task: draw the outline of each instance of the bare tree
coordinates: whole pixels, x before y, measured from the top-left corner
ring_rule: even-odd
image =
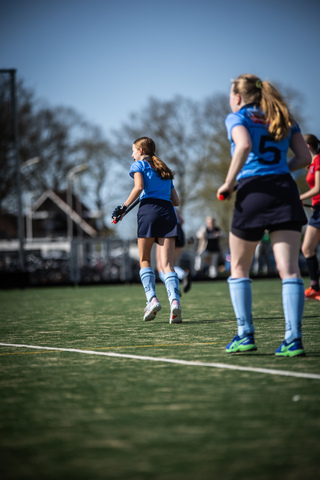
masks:
[[[86,184],[87,188],[86,192],[88,196],[90,196],[100,214],[100,218],[102,223],[101,227],[105,228],[109,222],[106,222],[107,208],[107,204],[111,201],[113,192],[105,186],[112,182],[112,175],[115,168],[114,155],[109,142],[103,137],[100,129],[97,127],[92,129],[92,138],[86,138],[77,144],[77,149],[82,163],[85,162],[90,166]]]
[[[81,163],[87,163],[90,168],[90,182],[83,184],[92,192],[91,198],[97,209],[102,210],[102,200],[101,191],[114,160],[108,141],[102,134],[100,129],[86,121],[74,109],[62,106],[53,108],[36,99],[33,92],[25,87],[22,80],[19,80],[17,87],[18,127],[19,141],[19,156],[21,164],[32,157],[40,157],[41,161],[36,168],[25,169],[22,173],[22,190],[27,191],[43,191],[50,189],[60,192],[67,188],[67,174],[70,169]],[[0,172],[2,179],[0,190],[0,206],[8,211],[14,212],[16,202],[12,200],[16,194],[16,177],[13,147],[13,135],[10,90],[4,78],[0,77],[0,127],[3,133],[1,137]]]

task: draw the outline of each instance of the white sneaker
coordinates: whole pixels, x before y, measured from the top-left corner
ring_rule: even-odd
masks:
[[[156,316],[157,312],[159,312],[160,311],[162,307],[160,303],[156,297],[152,297],[154,298],[148,303],[147,301],[147,305],[144,311],[145,311],[145,313],[143,319],[145,321],[149,321],[153,320]]]
[[[175,300],[173,300],[171,306],[171,311],[169,323],[171,324],[176,323],[182,323],[181,308],[179,301]]]

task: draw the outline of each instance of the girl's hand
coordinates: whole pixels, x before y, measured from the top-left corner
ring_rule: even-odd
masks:
[[[124,203],[122,206],[117,206],[113,212],[111,216],[112,218],[112,223],[117,223],[122,220],[123,216],[124,216],[127,209],[127,207]]]
[[[217,192],[217,196],[218,200],[222,201],[226,199],[229,200],[231,199],[233,191],[233,188],[227,183],[225,183],[221,186],[220,186]]]

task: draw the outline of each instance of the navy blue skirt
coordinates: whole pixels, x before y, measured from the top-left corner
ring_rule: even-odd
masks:
[[[261,228],[267,229],[274,225],[292,222],[302,225],[307,224],[307,218],[304,211],[297,186],[295,182],[290,174],[282,175],[268,175],[251,177],[240,180],[237,192],[232,224],[232,228],[243,230]]]
[[[178,236],[178,227],[176,215],[172,203],[169,201],[151,198],[147,198],[142,200],[141,201],[137,216],[138,224],[138,230],[137,234],[138,238],[155,238],[156,243],[158,238],[174,237]]]

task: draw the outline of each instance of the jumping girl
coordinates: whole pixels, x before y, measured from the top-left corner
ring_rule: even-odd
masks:
[[[147,302],[143,319],[145,321],[153,320],[162,307],[156,296],[155,285],[155,274],[151,266],[151,250],[154,242],[158,243],[160,248],[161,262],[165,277],[165,284],[170,305],[170,323],[181,323],[182,319],[179,292],[179,280],[174,268],[175,241],[178,234],[177,219],[174,209],[180,203],[178,195],[173,184],[174,174],[166,164],[154,154],[156,147],[154,141],[148,137],[141,137],[134,141],[132,148],[132,156],[134,160],[131,166],[129,174],[134,180],[134,187],[124,204],[116,208],[112,215],[113,219],[124,214],[128,206],[140,196],[140,206],[138,212],[138,244],[140,260],[140,277],[145,291]]]

